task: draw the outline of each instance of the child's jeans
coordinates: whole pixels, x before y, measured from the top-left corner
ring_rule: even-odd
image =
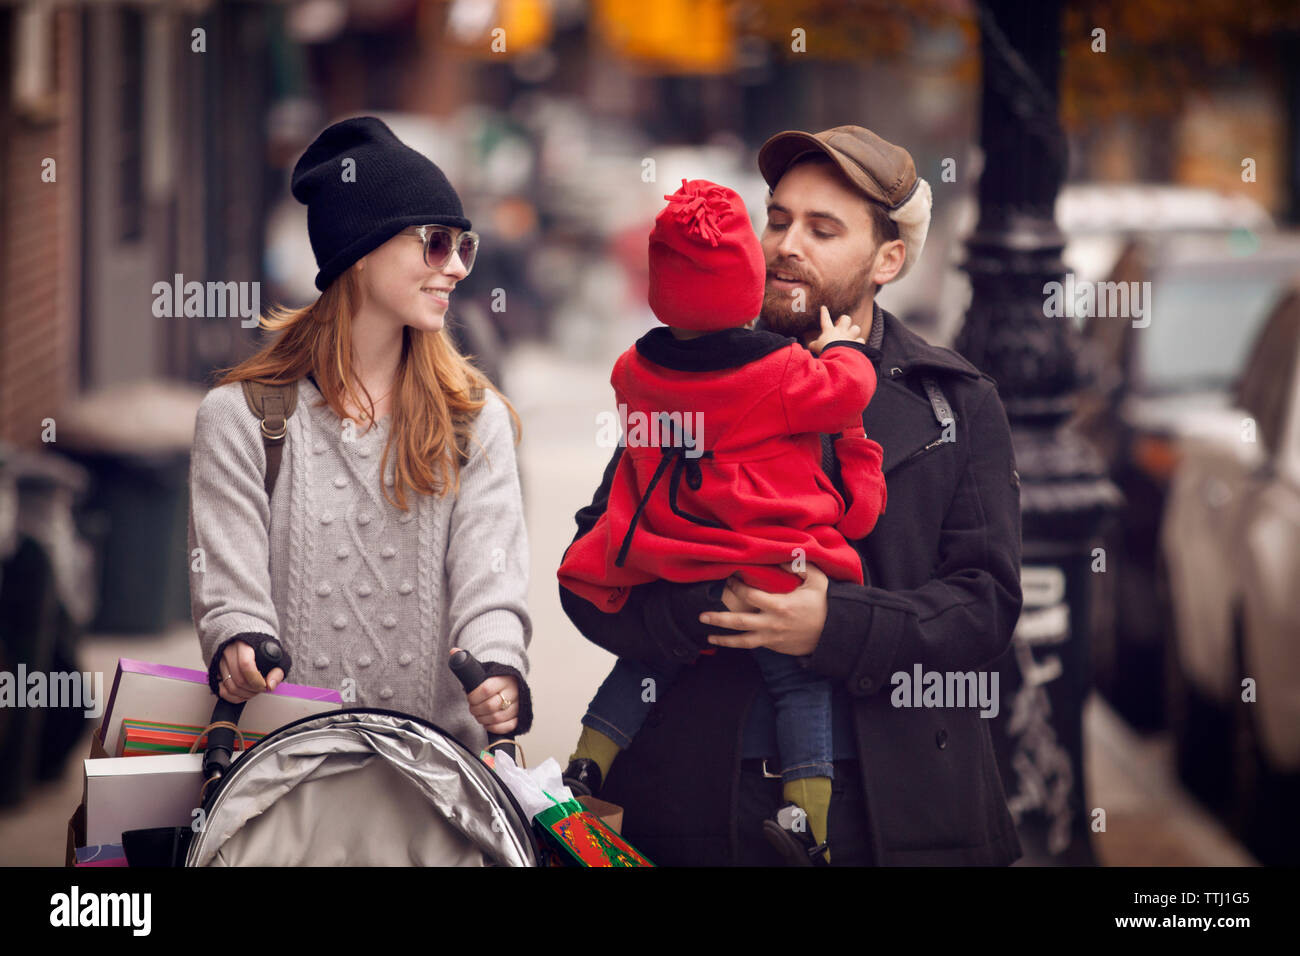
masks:
[[[787,782],[808,777],[833,777],[831,726],[831,689],[829,681],[800,666],[796,657],[756,647],[753,652],[775,706],[778,743],[782,765],[782,779]],[[625,750],[641,728],[651,707],[669,688],[681,671],[681,666],[666,672],[620,657],[590,703],[582,724],[607,736]]]

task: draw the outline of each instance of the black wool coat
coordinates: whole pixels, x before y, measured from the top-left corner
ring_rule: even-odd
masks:
[[[864,415],[865,434],[883,446],[888,505],[871,534],[854,543],[863,559],[867,586],[830,581],[827,620],[810,666],[851,694],[858,757],[874,858],[881,865],[1007,865],[1022,855],[995,760],[989,724],[976,707],[895,707],[891,674],[902,671],[978,671],[1005,651],[1021,609],[1019,481],[1007,418],[993,381],[952,350],[931,346],[877,304],[874,321],[884,321],[881,349],[868,349],[878,372],[878,389]],[[749,651],[725,648],[701,657],[708,634],[721,631],[698,623],[700,612],[723,609],[720,583],[682,584],[658,581],[635,587],[619,614],[607,614],[561,587],[564,610],[585,637],[612,652],[656,667],[670,661],[695,661],[658,701],[630,748],[616,760],[600,796],[624,807],[626,837],[659,865],[723,865],[735,860],[738,837],[734,822],[743,727],[762,679]],[[616,450],[591,503],[575,515],[581,537],[604,510],[621,449]],[[922,380],[927,377],[937,384],[950,407],[953,424],[947,439]]]

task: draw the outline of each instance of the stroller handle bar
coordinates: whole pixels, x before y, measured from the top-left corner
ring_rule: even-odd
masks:
[[[468,651],[461,649],[451,656],[449,666],[467,694],[482,684],[487,678],[481,663]],[[488,732],[488,752],[504,751],[513,760],[518,760],[515,745],[509,742],[510,736]]]
[[[210,729],[203,765],[205,788],[220,779],[229,770],[235,741],[235,729],[245,707],[245,703],[233,703],[219,698],[213,710]],[[481,663],[471,654],[463,649],[451,656],[450,667],[468,695],[487,679]],[[256,666],[264,679],[274,668],[283,667],[283,649],[276,640],[266,640],[255,651]],[[518,760],[515,747],[509,736],[488,732],[488,748],[489,752],[504,751],[513,759]]]
[[[203,773],[205,781],[205,794],[207,784],[220,779],[229,768],[235,741],[235,730],[246,703],[232,703],[220,697],[213,710],[211,724],[221,724],[211,728],[208,734],[208,744],[203,763]],[[255,660],[258,671],[265,678],[277,667],[283,668],[283,649],[276,640],[265,640],[255,651]]]

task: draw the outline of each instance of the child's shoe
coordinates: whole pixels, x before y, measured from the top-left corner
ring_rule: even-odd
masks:
[[[602,782],[602,776],[599,765],[594,760],[587,758],[579,758],[571,761],[562,776],[562,782],[569,787],[575,796],[596,796],[599,792]]]
[[[807,814],[794,803],[787,803],[775,812],[773,817],[763,821],[763,833],[769,843],[782,857],[788,866],[829,866],[826,843],[816,844],[807,819]]]

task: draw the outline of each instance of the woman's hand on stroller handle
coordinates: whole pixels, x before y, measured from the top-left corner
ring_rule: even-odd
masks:
[[[231,703],[245,703],[261,692],[274,689],[285,677],[284,671],[277,667],[264,679],[258,670],[253,648],[241,639],[229,643],[223,652],[220,670],[222,677],[218,696]]]
[[[466,695],[471,714],[488,733],[506,734],[514,730],[517,725],[519,712],[519,687],[514,677],[501,675],[487,678]],[[451,654],[456,654],[459,648],[452,648]]]

